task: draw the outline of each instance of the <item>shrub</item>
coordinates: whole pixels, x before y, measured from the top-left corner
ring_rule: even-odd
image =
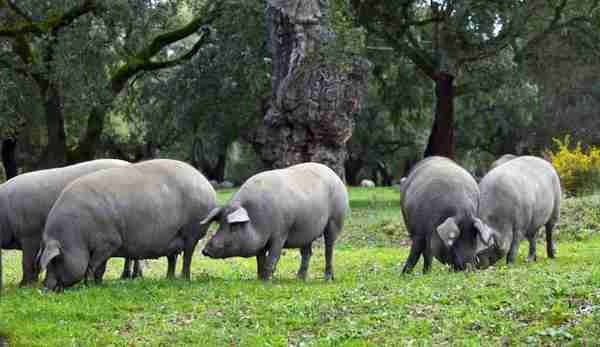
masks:
[[[589,146],[586,150],[582,149],[580,141],[571,150],[570,145],[570,138],[567,134],[562,141],[559,139],[552,139],[558,148],[554,151],[549,150],[547,153],[552,163],[560,176],[563,189],[566,193],[576,195],[584,193],[589,193],[600,189],[600,148]]]

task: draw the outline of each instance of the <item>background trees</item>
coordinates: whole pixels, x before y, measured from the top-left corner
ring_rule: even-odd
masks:
[[[0,0],[0,135],[3,165],[8,174],[109,155],[134,161],[163,155],[189,161],[212,179],[241,181],[261,168],[284,166],[297,161],[320,160],[338,168],[353,185],[365,176],[390,185],[424,154],[450,155],[480,174],[494,157],[508,152],[538,154],[552,144],[552,138],[572,134],[572,141],[600,145],[600,88],[598,84],[600,16],[598,0],[506,1],[340,0],[304,2],[306,11],[323,14],[302,31],[290,20],[302,12],[284,12],[282,2],[261,0],[240,1],[142,0],[117,1],[69,0],[42,3],[31,0]]]
[[[552,39],[560,30],[572,30],[589,39],[597,35],[593,29],[594,15],[599,5],[597,1],[579,2],[563,0],[559,1],[432,1],[406,0],[396,1],[374,0],[349,0],[348,5],[358,22],[377,37],[383,40],[397,52],[411,61],[435,86],[435,116],[425,155],[437,155],[454,156],[454,119],[455,97],[482,91],[492,91],[500,87],[511,72],[510,64],[503,64],[502,59],[508,57],[518,64],[534,50]],[[476,72],[483,69],[487,78],[483,79]]]
[[[95,155],[104,126],[106,115],[114,100],[133,78],[145,72],[169,68],[193,57],[208,41],[209,31],[206,26],[218,16],[222,2],[201,6],[198,10],[189,6],[184,2],[112,1],[103,2],[91,0],[41,4],[36,1],[6,1],[0,2],[5,24],[0,29],[2,41],[2,58],[1,65],[34,85],[45,123],[47,144],[37,167],[55,167],[70,162],[92,159]],[[65,130],[65,112],[88,114],[84,119],[85,129],[80,129],[77,143],[69,147]],[[187,38],[194,40],[185,47],[175,44]]]

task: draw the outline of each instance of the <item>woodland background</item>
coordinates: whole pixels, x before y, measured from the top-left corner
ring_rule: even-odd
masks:
[[[552,139],[570,135],[571,144],[581,141],[584,147],[600,145],[600,4],[593,0],[465,1],[377,0],[284,1],[122,0],[0,0],[0,136],[5,177],[36,169],[59,166],[100,157],[112,157],[135,161],[158,157],[169,157],[188,161],[212,180],[240,183],[259,170],[310,160],[324,161],[345,176],[350,185],[368,177],[385,186],[394,183],[423,155],[439,154],[453,157],[479,177],[494,158],[506,153],[539,155],[555,146]]]

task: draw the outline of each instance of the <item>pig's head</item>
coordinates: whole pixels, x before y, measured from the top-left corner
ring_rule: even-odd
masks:
[[[234,205],[221,208],[215,208],[209,214],[200,224],[205,225],[217,220],[220,224],[217,231],[206,245],[202,252],[206,256],[213,258],[225,258],[237,256],[246,257],[255,256],[264,246],[260,236],[257,232],[247,210],[243,207],[239,205]]]
[[[41,271],[46,270],[46,277],[44,280],[44,287],[50,290],[59,291],[66,287],[72,286],[80,281],[84,278],[88,261],[88,257],[82,257],[83,252],[66,252],[58,241],[54,240],[45,241],[38,259]]]
[[[437,227],[437,232],[449,251],[449,263],[455,271],[464,271],[469,263],[479,265],[479,255],[490,251],[495,248],[495,231],[478,219],[478,218],[467,216],[458,221],[454,217],[450,217]]]

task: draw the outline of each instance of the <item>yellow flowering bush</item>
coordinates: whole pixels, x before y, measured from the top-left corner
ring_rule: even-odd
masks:
[[[566,135],[563,140],[557,139],[553,139],[554,143],[558,147],[556,151],[547,150],[547,154],[556,169],[561,179],[561,183],[564,191],[570,194],[575,194],[588,193],[600,189],[600,148],[591,146],[584,150],[579,142],[572,148],[569,135]]]

